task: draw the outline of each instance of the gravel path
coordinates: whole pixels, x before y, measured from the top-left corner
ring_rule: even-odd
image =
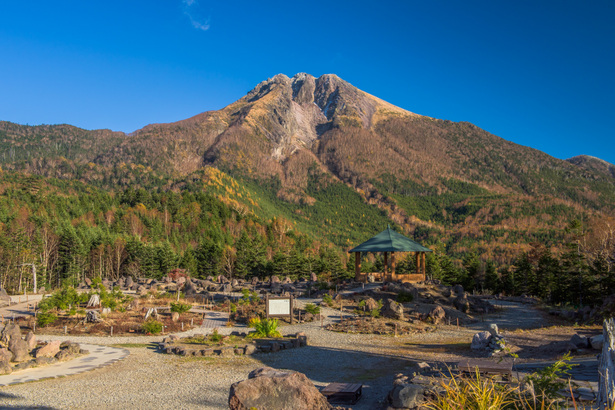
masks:
[[[441,326],[437,332],[399,337],[334,333],[320,329],[320,323],[283,326],[281,332],[287,334],[303,331],[308,335],[309,347],[249,357],[221,358],[217,357],[199,358],[188,358],[156,353],[151,347],[127,347],[131,354],[126,359],[104,368],[69,377],[0,388],[0,402],[3,407],[47,406],[60,409],[110,408],[159,409],[174,408],[216,409],[227,408],[228,391],[232,383],[245,379],[250,371],[264,365],[303,372],[319,387],[335,381],[364,383],[363,398],[352,408],[356,410],[381,408],[396,373],[410,370],[415,361],[457,361],[460,353],[467,352],[468,344],[476,329]],[[71,337],[76,342],[98,344],[124,344],[160,341],[162,337]],[[499,324],[503,319],[512,321],[517,314],[514,309],[504,311],[492,320]],[[339,320],[339,311],[326,308],[322,311],[328,317],[324,324]],[[206,333],[212,328],[197,328],[183,334]],[[219,327],[220,334],[246,329]],[[60,336],[41,336],[42,339],[67,339]],[[490,323],[488,319],[474,327],[482,327]]]

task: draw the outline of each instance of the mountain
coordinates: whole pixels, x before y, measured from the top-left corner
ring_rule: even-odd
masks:
[[[580,155],[567,159],[566,161],[592,173],[592,174],[602,176],[608,179],[611,178],[615,178],[615,165],[601,159],[592,156],[584,155]]]
[[[449,251],[462,253],[472,248],[508,259],[530,242],[539,241],[556,246],[565,224],[577,217],[612,212],[615,201],[615,181],[612,167],[585,156],[562,161],[534,149],[514,144],[466,122],[452,122],[411,113],[364,92],[331,73],[317,78],[302,72],[290,78],[281,73],[257,85],[247,95],[221,110],[206,112],[175,123],[149,125],[129,135],[105,130],[87,131],[66,125],[29,127],[0,121],[1,164],[4,169],[66,179],[76,179],[110,189],[126,187],[169,190],[210,189],[239,205],[266,217],[281,215],[297,224],[301,229],[345,247],[378,232],[377,227],[389,222],[420,240],[444,242]],[[214,181],[222,180],[242,188],[230,190]]]

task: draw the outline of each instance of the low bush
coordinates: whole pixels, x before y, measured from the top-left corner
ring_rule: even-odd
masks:
[[[151,334],[154,335],[161,333],[163,329],[163,323],[152,318],[151,318],[144,322],[142,326],[142,330],[147,334]]]
[[[327,293],[328,294],[324,294],[322,299],[325,304],[329,306],[332,306],[333,304],[333,300],[331,296]]]
[[[317,306],[311,303],[309,303],[305,305],[305,311],[313,315],[319,315],[320,313],[320,307]]]
[[[178,312],[176,313],[182,314],[187,312],[193,307],[189,304],[185,304],[180,302],[171,302],[170,304],[170,308],[171,312]]]
[[[57,316],[55,314],[48,312],[42,312],[37,314],[37,325],[41,327],[44,327],[50,324],[52,324],[57,320]]]
[[[248,326],[255,329],[254,337],[281,337],[281,333],[277,330],[278,328],[278,320],[273,318],[266,319],[254,318],[249,321]]]
[[[408,292],[400,292],[397,296],[396,301],[399,303],[405,303],[412,302],[414,299],[414,297],[412,293]]]
[[[222,341],[224,336],[219,333],[217,328],[215,328],[212,333],[213,334],[210,334],[208,338],[210,342],[218,343]]]

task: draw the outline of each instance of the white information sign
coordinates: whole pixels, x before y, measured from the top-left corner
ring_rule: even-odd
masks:
[[[290,299],[268,299],[269,306],[268,312],[270,316],[281,315],[291,315],[291,303]]]

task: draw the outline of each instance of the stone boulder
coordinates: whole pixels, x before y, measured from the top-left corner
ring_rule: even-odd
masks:
[[[92,310],[88,311],[87,310],[86,318],[86,322],[89,323],[96,323],[100,321],[101,320],[98,311]]]
[[[22,362],[27,361],[30,359],[28,346],[27,342],[20,338],[11,338],[8,349],[12,354],[12,362]]]
[[[379,308],[378,302],[374,299],[370,297],[370,298],[365,299],[365,304],[366,310],[371,311]]]
[[[476,333],[473,337],[471,345],[471,349],[474,350],[483,350],[487,348],[489,344],[491,336],[490,332],[486,331]]]
[[[589,339],[585,337],[583,337],[578,334],[575,334],[571,337],[570,342],[579,348],[586,348],[590,346]]]
[[[592,337],[590,340],[591,347],[596,350],[602,350],[604,341],[604,336],[602,335],[599,335]]]
[[[235,383],[231,386],[228,401],[230,410],[246,410],[252,408],[274,410],[290,409],[299,410],[309,410],[332,409],[325,398],[305,375],[298,372],[277,370],[269,367],[265,367],[252,371],[249,375],[247,380]]]
[[[465,313],[468,313],[470,310],[470,304],[466,294],[462,292],[462,294],[456,297],[453,302],[453,305],[456,309]]]
[[[28,349],[31,350],[32,350],[36,347],[37,343],[36,337],[33,331],[29,331],[26,335],[25,340],[28,345]]]
[[[10,362],[12,358],[12,353],[7,349],[9,348],[0,348],[0,361],[3,361]]]
[[[431,311],[428,315],[428,317],[433,324],[438,324],[445,318],[446,314],[445,310],[440,306],[438,306],[431,310]]]
[[[6,375],[11,373],[12,372],[12,368],[10,365],[8,360],[0,359],[0,375]]]
[[[401,384],[396,384],[390,392],[387,399],[392,408],[410,409],[418,408],[424,400],[425,387],[421,385],[400,383]]]
[[[464,290],[463,286],[459,284],[453,286],[452,291],[455,295],[460,296],[464,294],[465,293]]]
[[[61,342],[59,341],[51,341],[46,344],[47,345],[42,346],[37,350],[35,354],[36,358],[43,357],[54,357],[60,350],[60,346]]]
[[[6,293],[5,289],[0,289],[0,306],[2,306],[9,305],[11,300],[10,296]]]
[[[493,323],[489,325],[489,329],[488,330],[491,335],[492,336],[497,337],[499,334],[498,328],[497,324]]]
[[[393,318],[399,320],[403,320],[404,318],[403,305],[400,304],[391,299],[387,299],[384,303],[381,312],[381,316],[386,317]]]
[[[0,337],[0,341],[4,346],[8,346],[11,340],[15,338],[21,339],[21,331],[19,325],[12,323],[10,323],[3,327]]]

